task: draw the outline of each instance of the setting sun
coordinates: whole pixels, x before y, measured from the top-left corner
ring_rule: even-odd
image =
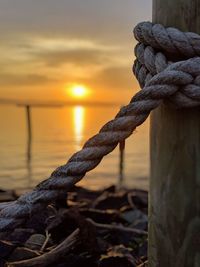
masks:
[[[75,98],[82,98],[86,96],[87,94],[88,96],[89,91],[90,90],[86,87],[82,85],[73,85],[70,89],[70,94]]]

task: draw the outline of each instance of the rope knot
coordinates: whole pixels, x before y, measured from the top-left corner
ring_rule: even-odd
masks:
[[[135,48],[135,53],[136,59],[133,67],[133,71],[145,95],[149,95],[153,99],[159,99],[171,104],[178,108],[195,107],[200,105],[200,36],[194,33],[188,32],[182,32],[179,30],[171,27],[165,28],[159,24],[153,24],[149,22],[142,22],[137,25],[134,30],[134,36],[139,42]]]

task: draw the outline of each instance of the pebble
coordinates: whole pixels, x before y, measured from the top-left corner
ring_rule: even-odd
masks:
[[[4,241],[0,240],[0,257],[3,258],[8,257],[12,252],[15,248],[15,247],[12,243],[8,241]]]
[[[10,235],[9,234],[7,239],[10,241],[14,244],[16,244],[20,246],[21,245],[23,245],[30,236],[36,232],[32,229],[26,228],[28,229],[22,228],[16,228]]]
[[[0,189],[0,202],[7,202],[16,200],[17,197],[15,191],[13,190],[6,190]]]
[[[129,211],[125,212],[121,215],[123,219],[125,219],[127,222],[132,224],[132,226],[133,226],[139,223],[140,222],[147,222],[148,220],[148,216],[138,209],[136,209]]]
[[[25,260],[27,259],[36,257],[40,255],[38,252],[24,247],[17,247],[13,252],[8,259],[8,261],[16,261]]]
[[[44,243],[46,239],[46,237],[44,235],[40,234],[33,234],[35,235],[31,235],[29,239],[26,242],[24,246],[27,248],[35,250],[38,250],[39,251]]]

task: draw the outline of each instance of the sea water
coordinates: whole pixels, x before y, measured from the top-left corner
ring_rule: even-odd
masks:
[[[0,188],[8,189],[29,189],[33,187],[41,181],[48,178],[53,170],[57,167],[66,163],[73,153],[80,150],[85,141],[93,135],[97,133],[102,126],[109,120],[113,119],[119,108],[115,106],[92,106],[88,107],[84,106],[73,106],[58,108],[31,108],[32,143],[28,143],[27,134],[26,112],[24,107],[0,105]],[[126,141],[125,150],[123,178],[124,185],[131,187],[148,189],[149,163],[149,124],[148,119],[144,124],[137,129]],[[112,153],[106,156],[98,166],[87,174],[79,184],[86,187],[96,189],[108,186],[112,184],[118,184],[119,180],[119,148],[117,147]]]

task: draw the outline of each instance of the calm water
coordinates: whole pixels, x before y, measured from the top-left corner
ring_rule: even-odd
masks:
[[[28,188],[32,187],[45,178],[47,178],[56,167],[65,163],[72,154],[80,149],[84,142],[90,137],[96,133],[105,122],[113,118],[118,110],[118,107],[89,107],[77,106],[61,108],[33,108],[31,112],[33,132],[33,139],[31,149],[31,161],[27,160],[27,145],[26,114],[24,108],[0,105],[0,166],[1,170],[0,175],[0,187],[7,189],[15,188],[16,189]],[[138,129],[126,142],[124,176],[125,176],[124,183],[131,187],[148,188],[149,156],[148,121]],[[119,148],[117,147],[110,155],[106,156],[98,167],[87,175],[79,184],[92,188],[104,187],[118,182],[119,172]]]

